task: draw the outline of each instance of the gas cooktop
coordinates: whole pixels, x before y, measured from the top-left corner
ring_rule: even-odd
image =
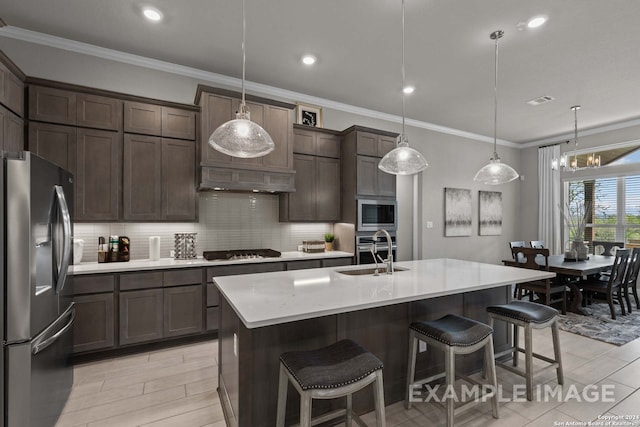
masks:
[[[211,261],[214,260],[238,260],[249,259],[272,258],[276,258],[281,257],[281,252],[270,249],[243,249],[239,250],[206,251],[203,252],[203,257],[207,260]]]

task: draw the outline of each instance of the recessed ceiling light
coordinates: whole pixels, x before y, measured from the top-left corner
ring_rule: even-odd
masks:
[[[149,20],[154,22],[158,22],[162,20],[163,16],[163,15],[158,9],[151,7],[144,7],[142,11],[144,16]]]
[[[306,65],[313,65],[317,60],[317,58],[315,56],[311,55],[304,55],[302,58],[302,62]]]
[[[411,86],[406,86],[403,88],[403,92],[406,94],[411,94],[415,91],[415,87]]]
[[[547,17],[545,16],[537,16],[532,18],[527,22],[527,23],[528,28],[537,28],[541,26],[547,21]]]

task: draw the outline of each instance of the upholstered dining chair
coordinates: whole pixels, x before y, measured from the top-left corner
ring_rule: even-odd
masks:
[[[516,297],[521,301],[524,291],[528,292],[530,301],[533,301],[536,294],[540,297],[540,303],[548,305],[559,302],[561,303],[562,314],[566,314],[566,288],[564,284],[555,281],[551,279],[546,279],[529,282],[521,283],[516,286]],[[541,248],[513,247],[512,254],[514,258],[514,266],[531,269],[549,271],[549,264],[548,260],[550,253],[549,249]]]
[[[596,295],[605,295],[608,304],[610,309],[612,320],[616,319],[615,309],[613,304],[614,292],[616,293],[616,297],[621,308],[622,315],[626,314],[623,298],[623,287],[625,283],[625,273],[630,255],[629,249],[620,249],[616,251],[614,261],[608,280],[588,279],[579,283],[584,293],[588,294],[591,300],[596,299]]]

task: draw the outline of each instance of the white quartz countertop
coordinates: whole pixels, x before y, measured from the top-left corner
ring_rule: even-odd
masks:
[[[282,252],[281,257],[275,258],[264,258],[240,260],[208,261],[201,257],[191,260],[176,260],[172,258],[163,258],[156,261],[152,261],[148,259],[134,260],[127,262],[99,263],[95,262],[80,263],[69,267],[69,274],[74,275],[102,273],[109,273],[133,271],[182,268],[199,267],[210,267],[222,265],[257,263],[277,262],[319,259],[353,257],[352,253],[337,251],[332,251],[317,253],[294,252]]]
[[[254,328],[383,306],[497,287],[505,285],[553,277],[556,273],[452,259],[432,259],[415,261],[397,262],[395,266],[409,269],[405,271],[398,271],[391,275],[386,274],[359,276],[340,274],[344,270],[355,270],[374,266],[362,265],[218,277],[214,277],[214,281],[226,300],[230,303],[247,328]]]

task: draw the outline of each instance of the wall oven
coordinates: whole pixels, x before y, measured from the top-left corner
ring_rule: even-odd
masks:
[[[371,248],[373,241],[373,233],[365,235],[360,235],[356,236],[356,264],[373,264],[375,261],[371,252]],[[382,259],[386,259],[389,251],[387,240],[384,236],[380,236],[376,243],[377,253]],[[392,253],[395,261],[397,246],[395,233],[390,233],[392,240]]]
[[[384,229],[388,231],[397,231],[397,202],[394,200],[387,200],[357,199],[357,221],[356,230],[360,232],[365,231],[369,231],[374,232],[380,229]]]

